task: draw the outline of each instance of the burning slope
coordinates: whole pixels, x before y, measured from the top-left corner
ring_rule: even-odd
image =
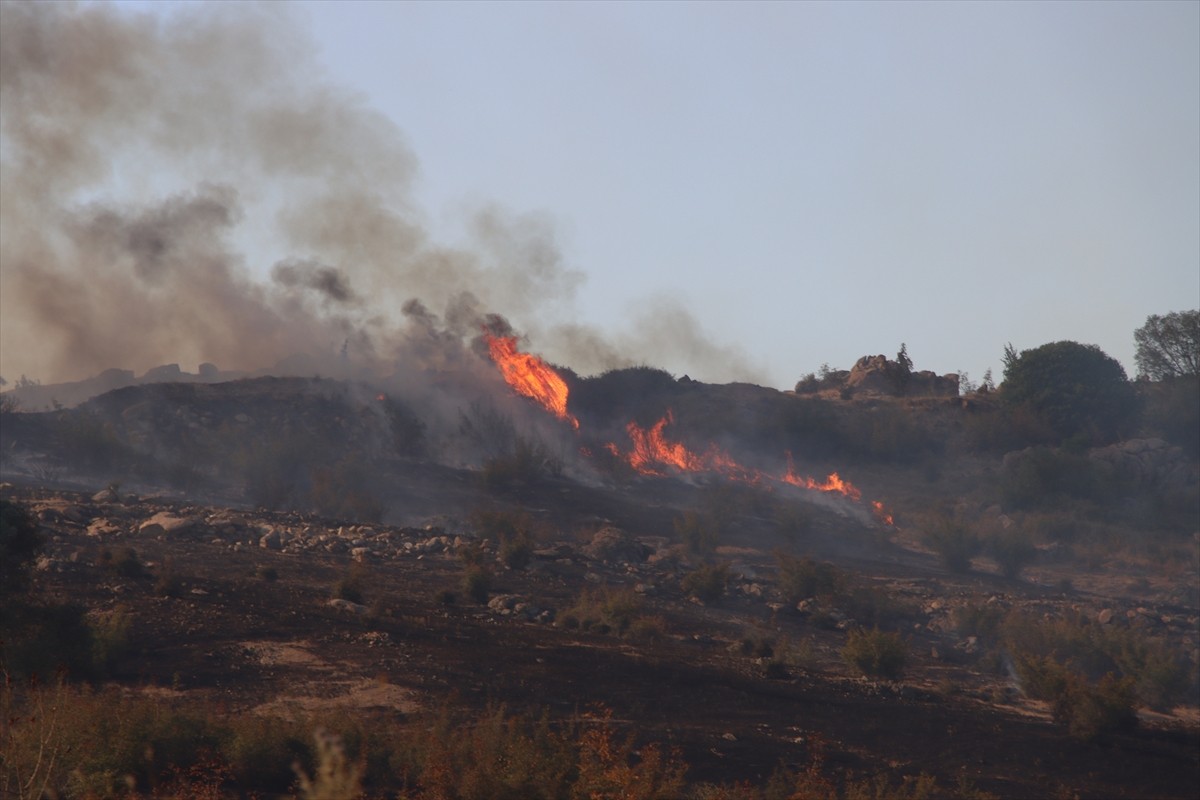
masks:
[[[797,474],[789,452],[786,473],[777,477],[741,464],[714,444],[701,453],[694,452],[683,443],[667,439],[664,429],[675,420],[669,408],[666,415],[648,429],[631,420],[625,427],[632,447],[625,453],[614,443],[610,442],[604,446],[613,455],[625,461],[638,473],[650,476],[661,476],[673,471],[685,473],[715,473],[731,480],[753,484],[775,482],[826,493],[839,494],[855,502],[862,502],[862,491],[833,472],[823,481]],[[491,358],[499,368],[506,382],[517,392],[532,399],[559,418],[569,421],[577,431],[580,427],[577,419],[567,411],[568,386],[561,376],[541,358],[518,350],[516,336],[496,334],[485,328],[484,335]],[[876,518],[889,526],[894,520],[879,501],[871,504]]]
[[[568,386],[559,374],[538,356],[518,351],[516,336],[499,336],[485,330],[484,335],[490,355],[500,370],[506,382],[517,392],[534,400],[557,417],[570,422],[575,429],[579,428],[578,420],[567,411]]]

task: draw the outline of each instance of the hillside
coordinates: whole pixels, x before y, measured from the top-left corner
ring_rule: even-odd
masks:
[[[160,383],[119,388],[69,409],[2,416],[3,499],[27,510],[45,541],[28,590],[6,605],[4,663],[13,680],[4,700],[14,710],[69,697],[56,735],[39,722],[9,724],[3,787],[34,776],[72,797],[117,792],[127,774],[142,793],[296,793],[293,759],[312,774],[317,726],[339,733],[370,796],[614,796],[715,797],[860,796],[871,787],[889,797],[1191,797],[1200,767],[1200,591],[1197,457],[1161,413],[1169,387],[1145,386],[1137,417],[1117,441],[1048,445],[995,394],[919,396],[823,388],[802,395],[743,384],[709,385],[642,367],[585,379],[560,370],[569,397],[558,416],[488,373],[434,373],[376,382],[264,377],[216,383]],[[63,668],[68,684],[31,690],[21,681]],[[134,725],[106,728],[106,710],[117,708]],[[47,743],[59,749],[53,767],[35,758]],[[77,764],[80,746],[98,754]]]

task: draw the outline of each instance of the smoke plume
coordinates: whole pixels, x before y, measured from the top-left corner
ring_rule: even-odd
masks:
[[[643,313],[628,334],[608,334],[565,323],[584,276],[565,265],[548,219],[485,208],[472,219],[470,244],[456,249],[430,242],[412,191],[417,162],[396,124],[324,78],[308,37],[282,4],[208,4],[147,14],[96,4],[6,3],[0,34],[0,228],[0,371],[52,380],[76,379],[116,366],[142,371],[158,364],[214,362],[230,370],[263,369],[299,352],[320,359],[350,359],[364,369],[392,374],[399,364],[448,369],[464,357],[464,342],[477,335],[486,312],[501,312],[538,337],[537,347],[582,372],[656,361],[740,379],[755,377],[742,354],[712,345],[682,308],[660,306]]]

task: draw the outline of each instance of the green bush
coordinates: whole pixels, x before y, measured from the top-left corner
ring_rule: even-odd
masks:
[[[1137,398],[1122,366],[1096,346],[1061,340],[1016,354],[1011,348],[1006,352],[1004,380],[999,393],[1006,404],[1027,409],[1046,422],[1060,442],[1074,439],[1082,443],[1096,445],[1106,444],[1132,428],[1137,404]]]
[[[808,557],[798,558],[778,551],[775,556],[779,566],[778,585],[779,592],[788,603],[793,604],[811,597],[831,597],[841,592],[847,583],[847,575],[832,564],[817,562]]]
[[[681,588],[685,593],[706,603],[711,603],[720,599],[725,593],[729,577],[729,564],[724,563],[701,566],[684,576],[681,582]]]
[[[945,514],[938,514],[925,521],[923,540],[938,556],[943,565],[952,572],[961,573],[969,571],[971,567],[971,559],[981,551],[982,545],[978,535],[964,520]]]
[[[462,588],[463,592],[477,603],[486,603],[492,590],[493,578],[491,571],[481,566],[470,566],[463,577]]]
[[[606,589],[595,591],[585,589],[573,606],[558,614],[558,622],[562,627],[573,628],[601,633],[615,633],[619,635],[626,633],[640,616],[642,607],[641,598],[630,589]]]
[[[850,666],[857,669],[867,676],[898,679],[902,674],[908,658],[908,648],[898,634],[884,632],[876,628],[868,630],[858,629],[851,631],[841,653],[843,660]]]

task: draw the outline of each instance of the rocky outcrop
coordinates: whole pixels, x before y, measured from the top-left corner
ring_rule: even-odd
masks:
[[[900,365],[882,355],[862,356],[852,368],[845,380],[844,386],[854,394],[862,394],[954,397],[959,393],[959,376],[953,372],[942,376],[928,370],[912,372],[905,379]]]
[[[1172,446],[1159,438],[1130,440],[1090,451],[1089,458],[1096,462],[1108,465],[1121,480],[1138,487],[1179,490],[1194,486],[1198,479],[1197,470],[1180,448]]]
[[[595,534],[590,543],[582,548],[585,555],[598,561],[607,562],[622,562],[639,563],[645,561],[651,553],[651,549],[637,540],[626,532],[614,527],[604,527]]]

